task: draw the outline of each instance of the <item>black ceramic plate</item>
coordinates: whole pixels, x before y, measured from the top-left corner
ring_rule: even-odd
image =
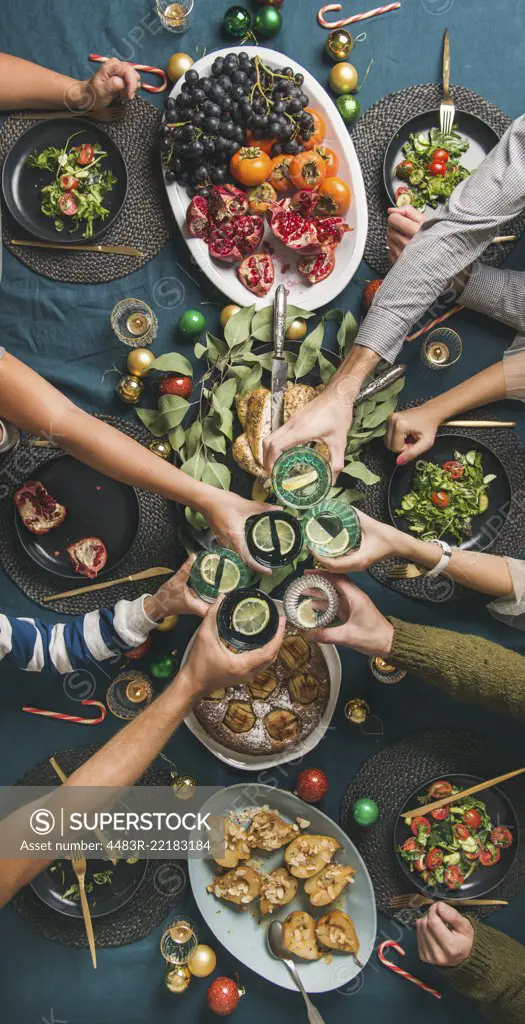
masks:
[[[419,797],[434,780],[445,779],[464,790],[484,780],[475,776],[464,774],[440,775],[415,789],[401,805],[394,829],[394,849],[399,866],[409,881],[410,886],[436,899],[473,898],[480,897],[490,892],[501,883],[514,863],[519,843],[519,833],[516,815],[512,805],[505,792],[500,787],[492,787],[475,795],[485,803],[493,825],[505,825],[511,829],[514,841],[509,849],[502,849],[500,860],[491,867],[484,867],[479,864],[459,890],[450,890],[444,884],[429,888],[421,880],[417,871],[411,872],[408,865],[398,853],[398,848],[412,833],[402,818],[403,813],[417,806]]]
[[[35,535],[24,526],[15,507],[13,511],[18,538],[27,554],[42,568],[56,575],[88,583],[88,579],[75,573],[65,549],[72,543],[88,536],[100,537],[106,546],[108,554],[107,562],[99,577],[110,573],[129,551],[138,533],[140,514],[137,494],[133,488],[106,477],[69,456],[65,455],[51,460],[35,470],[35,476],[58,502],[66,506],[68,513],[62,525],[41,536]]]
[[[78,133],[72,143],[99,143],[108,154],[100,166],[116,175],[117,182],[104,198],[104,205],[110,212],[105,221],[95,221],[93,236],[87,242],[93,242],[114,222],[125,202],[128,184],[127,168],[122,152],[114,141],[96,122],[74,117],[59,119],[50,117],[33,125],[14,143],[5,160],[2,175],[2,188],[4,199],[10,213],[24,232],[41,240],[50,241],[59,245],[82,241],[85,223],[70,231],[66,225],[61,233],[55,230],[53,220],[41,213],[41,196],[40,189],[54,179],[55,173],[26,166],[26,159],[35,150],[39,152],[52,145],[61,148],[72,135]]]
[[[432,128],[439,127],[439,109],[434,109],[415,116],[405,122],[392,138],[386,150],[383,167],[384,185],[391,205],[395,205],[395,192],[398,187],[407,184],[395,176],[395,169],[404,156],[402,148],[411,133],[427,132]],[[470,142],[469,150],[462,155],[460,163],[470,171],[475,170],[499,141],[499,136],[485,121],[473,114],[456,110],[455,124],[461,135]]]
[[[434,446],[421,458],[440,464],[447,460],[453,459],[455,449],[463,454],[473,449],[482,453],[483,474],[495,473],[496,478],[488,487],[489,504],[487,510],[473,519],[473,534],[459,546],[463,549],[481,551],[489,549],[501,531],[506,521],[511,499],[511,485],[506,471],[498,456],[486,445],[471,437],[447,434],[437,436]],[[412,536],[407,519],[395,515],[395,510],[400,507],[402,498],[411,491],[416,459],[405,465],[396,467],[390,481],[388,493],[388,505],[390,517],[395,527]],[[457,540],[449,533],[442,538],[457,547]]]
[[[93,891],[86,893],[92,919],[105,916],[115,912],[123,906],[134,896],[143,880],[148,864],[147,860],[140,860],[133,864],[129,864],[124,860],[119,860],[115,866],[109,861],[87,860],[86,885],[93,884]],[[30,883],[36,895],[48,906],[64,916],[83,919],[80,901],[62,896],[77,880],[70,862],[65,860],[55,862],[58,866],[56,871],[51,871],[52,865],[40,874]],[[94,874],[112,870],[111,884],[96,884],[93,878]]]

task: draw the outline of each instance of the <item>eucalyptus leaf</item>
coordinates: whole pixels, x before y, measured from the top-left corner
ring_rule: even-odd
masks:
[[[152,410],[144,408],[136,408],[135,411],[140,420],[155,437],[160,437],[164,432],[158,425],[157,421],[159,417],[158,410]]]
[[[241,382],[240,393],[242,395],[254,390],[257,388],[261,380],[262,374],[262,366],[257,364]]]
[[[193,456],[181,465],[181,470],[185,473],[198,481],[202,480],[204,471],[206,466],[206,460],[203,451],[201,450],[196,452]]]
[[[255,310],[255,304],[240,310],[230,317],[224,329],[224,337],[229,349],[240,344],[250,338],[252,322]]]
[[[231,441],[233,437],[233,414],[231,410],[223,408],[220,415],[220,431]]]
[[[226,465],[214,461],[208,460],[204,468],[202,475],[202,482],[206,483],[212,486],[225,490],[229,490],[231,479],[231,473]]]
[[[228,354],[228,347],[225,341],[214,336],[207,332],[206,335],[206,344],[209,360],[215,364],[220,360],[226,358]]]
[[[226,441],[224,436],[220,431],[218,424],[215,421],[215,417],[208,416],[203,420],[202,427],[202,438],[205,445],[216,453],[224,454],[226,450]]]
[[[221,383],[213,392],[214,406],[216,409],[218,404],[219,407],[231,408],[237,391],[236,381],[230,378]]]
[[[264,594],[269,594],[274,590],[288,577],[295,571],[295,564],[288,564],[290,565],[274,568],[270,576],[262,576],[258,587]]]
[[[349,352],[354,342],[358,332],[358,323],[353,315],[349,310],[345,315],[337,334],[337,340],[340,350],[346,356]]]
[[[344,488],[339,496],[338,500],[345,502],[347,504],[352,505],[356,502],[362,500],[364,496],[362,492],[356,488]]]
[[[364,463],[357,461],[347,463],[341,472],[368,485],[372,485],[380,481],[380,477],[376,474],[375,474],[366,467]]]
[[[253,337],[262,342],[273,342],[273,306],[269,305],[256,313],[253,319],[251,332]],[[287,331],[295,319],[300,317],[306,320],[315,315],[313,312],[302,309],[293,305],[288,305],[285,323],[285,331]]]
[[[184,356],[175,352],[160,355],[151,365],[151,368],[160,371],[166,371],[174,373],[181,373],[188,376],[193,376],[193,367],[190,361]]]
[[[377,402],[384,402],[399,394],[403,390],[405,383],[405,378],[404,377],[395,381],[389,386],[378,393],[376,399]]]
[[[363,427],[373,429],[377,427],[382,423],[387,421],[392,412],[397,408],[397,398],[395,395],[394,397],[384,402],[379,403],[374,411],[374,412],[363,418]]]
[[[322,320],[310,334],[305,337],[301,344],[298,358],[295,367],[295,378],[298,379],[309,373],[317,361],[324,336],[324,325]]]
[[[200,359],[207,351],[207,346],[200,341],[195,344],[194,349],[195,358]]]
[[[186,433],[181,424],[169,431],[169,442],[174,451],[180,453],[184,446],[186,441]]]
[[[188,506],[185,506],[185,518],[192,527],[198,530],[204,530],[208,528],[208,523],[202,514]]]
[[[330,310],[323,314],[323,318],[325,322],[333,321],[342,322],[344,316],[343,311],[337,308],[333,308],[335,309]]]
[[[189,404],[186,400],[179,396],[171,395],[163,395],[159,401],[159,415],[156,424],[156,429],[161,429],[162,433],[166,433],[180,424],[189,408]]]
[[[321,380],[323,384],[327,384],[335,373],[336,371],[336,366],[328,359],[324,355],[320,350],[318,356],[318,360]]]
[[[201,422],[198,418],[191,425],[186,432],[186,450],[188,459],[190,459],[196,452],[202,440],[202,426]]]

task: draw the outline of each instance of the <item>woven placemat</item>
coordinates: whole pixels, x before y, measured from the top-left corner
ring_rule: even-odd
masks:
[[[383,277],[390,268],[385,248],[386,226],[387,220],[386,211],[389,204],[383,183],[383,162],[386,150],[392,137],[411,116],[416,116],[430,109],[438,108],[442,98],[442,88],[436,84],[421,84],[390,94],[368,109],[358,121],[352,132],[352,139],[358,155],[364,179],[367,198],[369,223],[364,259]],[[461,86],[454,86],[453,94],[457,109],[472,113],[483,119],[501,136],[511,123],[511,119],[498,108],[473,91]],[[500,266],[514,247],[514,243],[509,243],[489,248],[481,257],[482,261],[495,266]],[[525,229],[525,213],[501,228],[500,235],[513,234],[520,236]]]
[[[414,789],[443,774],[462,773],[491,778],[517,767],[504,752],[493,747],[487,740],[468,733],[430,730],[408,735],[382,750],[365,763],[348,787],[341,805],[340,823],[362,855],[372,878],[378,909],[388,917],[394,917],[405,925],[412,925],[422,912],[411,910],[395,911],[389,906],[391,896],[405,894],[409,889],[407,879],[400,870],[394,852],[393,835],[400,807]],[[490,898],[510,900],[518,893],[525,881],[525,844],[520,842],[511,868],[499,886],[490,893]],[[380,809],[380,819],[369,829],[364,829],[354,822],[351,811],[354,801],[364,797],[375,799]],[[525,826],[525,782],[516,778],[504,789],[511,799],[521,831]],[[486,917],[498,908],[478,907],[468,911],[478,917]]]
[[[44,596],[75,588],[75,581],[55,576],[43,570],[27,556],[18,540],[15,528],[12,496],[25,480],[38,477],[39,466],[61,455],[60,451],[19,446],[0,461],[0,565],[13,582],[33,601],[57,612],[73,615],[84,614],[106,603],[121,599],[131,600],[159,585],[163,578],[119,584],[118,589],[90,593],[66,599],[44,602]],[[180,567],[186,555],[179,539],[180,512],[176,504],[149,492],[137,489],[140,511],[140,523],[138,535],[126,557],[102,581],[118,579],[154,566]],[[98,417],[141,443],[151,439],[149,434],[141,425],[104,415]],[[84,578],[78,580],[78,588],[86,585],[90,582]]]
[[[14,247],[9,244],[9,237],[21,237],[21,231],[3,205],[3,243],[25,266],[44,277],[63,282],[89,284],[107,282],[124,277],[140,268],[156,256],[167,243],[171,232],[172,216],[167,204],[156,140],[162,115],[154,106],[139,97],[124,106],[126,110],[124,119],[101,125],[122,150],[128,169],[128,192],[126,201],[120,215],[99,240],[102,245],[125,244],[136,248],[145,255],[140,258],[92,253],[67,253],[48,250]],[[0,160],[2,164],[10,148],[30,125],[30,121],[17,119],[14,114],[6,122],[0,134]]]
[[[525,476],[525,450],[514,430],[503,428],[486,428],[477,431],[473,428],[440,427],[440,434],[462,435],[484,443],[501,459],[510,480],[512,497],[510,506],[506,511],[506,521],[490,548],[490,553],[519,558],[525,546],[525,509],[522,499],[522,489]],[[394,557],[376,563],[367,570],[378,582],[408,597],[440,603],[460,598],[472,599],[473,591],[457,584],[447,574],[428,579],[424,576],[409,580],[392,580],[387,573],[395,564],[404,564],[407,560]],[[395,465],[395,455],[385,447],[383,439],[379,439],[371,444],[365,459],[367,467],[380,476],[380,481],[363,492],[363,500],[358,504],[366,513],[383,522],[390,522],[388,506],[388,488]],[[486,406],[469,413],[462,414],[461,418],[481,420],[501,418],[501,412],[497,406]],[[402,408],[407,409],[416,407],[429,399],[421,399],[404,404]]]
[[[132,899],[115,913],[93,920],[94,935],[97,948],[122,946],[140,940],[163,922],[167,915],[175,910],[187,884],[187,871],[182,861],[166,860],[150,860],[142,882]],[[12,905],[39,933],[50,940],[74,947],[84,947],[88,945],[83,921],[61,915],[43,903],[28,885],[12,900]],[[64,772],[69,775],[92,756],[98,747],[65,749],[55,755]],[[47,759],[29,770],[17,784],[28,786],[56,786],[56,776]],[[151,786],[168,784],[167,774],[150,767],[138,784]]]

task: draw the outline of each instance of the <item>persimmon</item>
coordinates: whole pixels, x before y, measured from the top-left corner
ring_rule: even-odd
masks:
[[[258,147],[241,147],[233,156],[230,163],[230,171],[237,181],[246,186],[255,186],[260,184],[268,177],[272,170],[272,162],[269,156]]]
[[[250,129],[246,129],[246,135],[247,145],[250,147],[255,147],[259,148],[268,155],[271,155],[272,146],[277,142],[277,138],[259,138],[254,136]]]
[[[291,183],[298,189],[310,189],[319,187],[325,180],[326,173],[324,160],[318,153],[310,151],[306,151],[296,155],[291,162],[289,170]]]
[[[339,158],[335,151],[323,145],[315,146],[313,150],[321,156],[325,164],[326,178],[337,175],[339,167]]]
[[[352,195],[350,187],[344,180],[335,176],[332,176],[325,179],[321,184],[319,188],[319,202],[317,208],[317,212],[332,216],[335,215],[341,216],[345,214],[349,208]]]
[[[271,172],[267,180],[279,194],[288,191],[290,184],[290,166],[294,158],[290,155],[283,154],[272,159],[271,164]]]
[[[314,123],[314,129],[312,134],[308,140],[303,140],[303,145],[306,150],[311,150],[322,143],[326,134],[326,126],[321,115],[317,111],[312,108],[305,108],[305,112],[310,114]]]

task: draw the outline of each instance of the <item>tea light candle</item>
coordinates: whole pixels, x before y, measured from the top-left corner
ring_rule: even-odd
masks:
[[[448,362],[450,355],[448,347],[443,342],[435,342],[427,347],[426,352],[428,360],[436,364],[440,364]]]
[[[151,692],[151,687],[148,687],[146,681],[131,681],[126,688],[126,696],[131,703],[140,703],[146,700]]]
[[[146,314],[140,311],[136,311],[129,316],[126,321],[126,327],[130,334],[136,337],[139,337],[143,335],[149,330],[150,324]]]

